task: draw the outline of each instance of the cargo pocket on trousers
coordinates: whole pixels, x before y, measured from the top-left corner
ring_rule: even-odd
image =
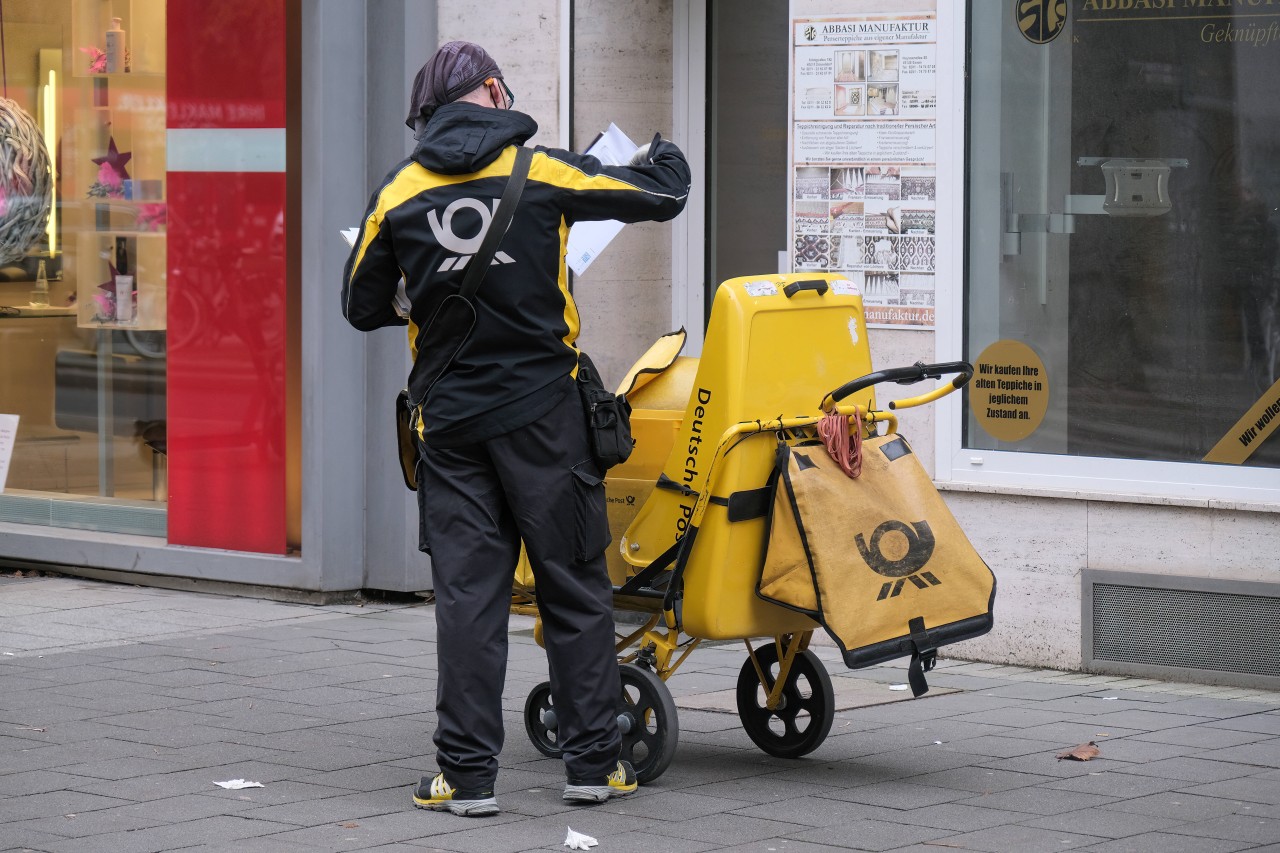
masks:
[[[587,460],[574,466],[571,470],[573,478],[575,525],[574,558],[578,561],[588,561],[601,554],[612,540],[608,525],[603,479],[596,474],[598,468],[593,460]]]

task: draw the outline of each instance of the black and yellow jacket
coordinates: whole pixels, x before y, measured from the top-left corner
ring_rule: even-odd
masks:
[[[421,413],[427,442],[440,447],[480,441],[524,426],[549,411],[571,388],[577,361],[578,312],[568,289],[564,257],[570,225],[581,220],[666,221],[684,208],[690,184],[688,163],[676,145],[664,140],[651,150],[649,164],[606,168],[594,157],[537,146],[525,189],[508,231],[474,300],[478,322],[447,373],[433,387]],[[467,260],[476,252],[512,169],[516,149],[535,133],[538,125],[526,114],[455,102],[438,108],[428,123],[412,156],[392,170],[372,197],[344,273],[342,311],[352,326],[364,331],[406,323],[393,310],[393,301],[402,273],[410,302],[409,339],[413,348],[420,324],[430,319],[446,295],[459,291]]]

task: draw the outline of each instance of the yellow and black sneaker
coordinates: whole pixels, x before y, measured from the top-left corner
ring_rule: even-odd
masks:
[[[591,780],[576,780],[570,779],[564,790],[563,799],[572,802],[603,802],[613,797],[625,796],[635,792],[638,786],[636,774],[630,763],[620,759],[613,772],[602,778]]]
[[[453,788],[446,780],[443,773],[439,773],[433,778],[423,777],[413,793],[413,804],[418,808],[442,811],[446,810],[456,815],[467,816],[482,816],[496,814],[499,810],[493,791],[464,791]]]

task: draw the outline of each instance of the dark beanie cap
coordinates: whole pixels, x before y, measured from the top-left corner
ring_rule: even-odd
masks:
[[[418,72],[414,81],[406,125],[413,129],[417,118],[428,118],[440,106],[454,101],[492,77],[501,78],[502,74],[494,59],[479,45],[464,41],[450,41],[440,47]]]

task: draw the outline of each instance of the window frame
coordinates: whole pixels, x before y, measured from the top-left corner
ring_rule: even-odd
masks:
[[[673,23],[673,137],[682,147],[689,161],[693,182],[684,213],[673,222],[672,249],[671,325],[673,329],[684,328],[688,334],[683,355],[700,356],[708,311],[705,277],[706,206],[705,202],[707,95],[707,0],[674,0],[672,5]]]
[[[1280,510],[1280,472],[1273,468],[1080,456],[1047,453],[987,450],[963,446],[963,421],[966,411],[962,394],[952,394],[935,404],[936,480],[945,487],[961,490],[1174,504],[1219,505],[1241,508]],[[938,138],[959,142],[938,148],[939,199],[938,246],[940,269],[950,270],[953,275],[940,277],[938,291],[938,322],[935,341],[938,359],[965,357],[969,278],[968,168],[969,120],[972,93],[968,91],[970,41],[969,10],[974,0],[961,4],[939,3],[939,105]],[[965,73],[943,73],[949,68]]]

